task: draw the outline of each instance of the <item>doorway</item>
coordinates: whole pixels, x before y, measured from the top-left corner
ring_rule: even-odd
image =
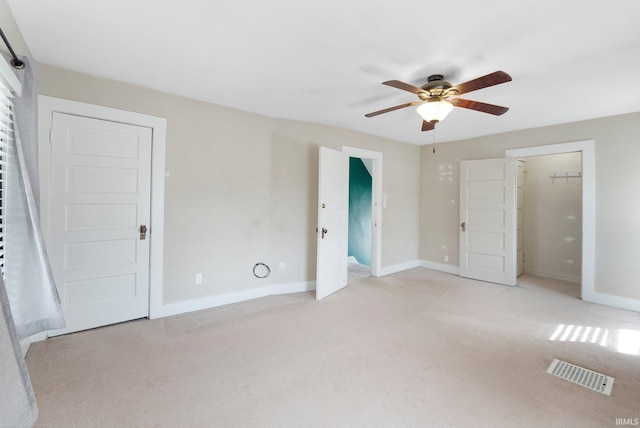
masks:
[[[582,237],[580,282],[581,286],[581,298],[586,301],[597,303],[604,303],[601,295],[595,291],[595,144],[593,140],[586,140],[573,142],[506,150],[504,156],[515,158],[577,152],[581,152],[581,179],[582,199],[581,203],[582,213],[582,224],[581,231]]]
[[[371,244],[373,208],[372,203],[372,160],[354,157],[349,157],[349,183],[348,242],[348,282],[356,281],[369,277],[371,273]]]
[[[582,152],[571,152],[518,158],[518,165],[522,165],[522,178],[518,190],[518,262],[523,268],[518,270],[524,275],[518,277],[518,285],[527,288],[540,289],[579,298],[581,277],[582,255]]]
[[[382,153],[343,146],[341,151],[319,146],[318,211],[316,277],[316,299],[320,300],[347,286],[348,262],[348,229],[349,157],[370,159],[372,167],[371,230],[371,276],[378,276],[381,257],[381,237],[382,163]]]
[[[341,150],[349,156],[350,170],[349,186],[357,189],[358,195],[352,199],[357,208],[351,210],[352,196],[350,192],[349,228],[349,247],[350,267],[356,278],[363,275],[378,277],[381,264],[382,220],[382,186],[383,154],[379,152],[343,146]]]

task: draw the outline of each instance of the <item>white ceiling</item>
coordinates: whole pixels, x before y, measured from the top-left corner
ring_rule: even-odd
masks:
[[[417,99],[412,93],[381,85],[382,81],[394,79],[421,86],[430,74],[441,74],[454,85],[501,69],[512,75],[512,82],[466,94],[464,98],[511,107],[504,116],[493,116],[457,107],[436,129],[437,143],[521,129],[640,111],[640,0],[614,0],[607,2],[588,0],[452,0],[439,2],[424,0],[248,0],[98,0],[7,0],[32,54],[37,61],[269,116],[333,125],[415,144],[433,143],[433,132],[420,132],[421,120],[413,107],[366,119],[363,114]]]

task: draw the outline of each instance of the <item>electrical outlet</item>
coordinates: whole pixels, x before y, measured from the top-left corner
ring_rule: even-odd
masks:
[[[449,257],[450,256],[446,255],[444,257],[444,262],[448,262],[449,261]]]
[[[202,282],[202,273],[196,273],[195,276],[195,284],[201,284]]]

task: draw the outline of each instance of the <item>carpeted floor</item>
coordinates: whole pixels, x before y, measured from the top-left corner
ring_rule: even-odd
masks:
[[[349,285],[357,281],[371,277],[371,268],[368,266],[360,264],[356,262],[350,262],[348,265],[348,277],[347,281]]]
[[[640,331],[640,314],[584,302],[551,286],[534,286],[547,281],[522,278],[528,288],[502,286],[463,279],[452,275],[418,268],[381,278],[364,278],[318,303],[312,293],[275,296],[194,313],[150,321],[140,320],[54,338],[33,345],[26,359],[41,413],[37,426],[56,427],[465,427],[614,427],[618,418],[640,418],[640,358],[628,342],[621,354],[619,339],[633,337]],[[554,357],[615,377],[612,396],[606,396],[544,373]],[[562,335],[550,340],[560,325],[600,328],[598,342]]]

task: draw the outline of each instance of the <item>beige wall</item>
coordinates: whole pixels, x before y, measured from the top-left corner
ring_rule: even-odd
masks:
[[[531,274],[579,283],[581,275],[582,243],[582,181],[579,177],[563,178],[550,178],[550,173],[559,172],[581,172],[581,152],[541,156],[525,157],[524,169],[525,173],[523,192],[524,200],[524,242],[525,272]]]
[[[11,10],[6,0],[0,0],[0,27],[3,31],[17,55],[22,55],[31,56],[30,51],[16,23]],[[0,50],[7,52],[9,52],[4,43],[0,38]]]
[[[640,224],[637,220],[640,209],[640,198],[636,197],[640,186],[640,169],[636,166],[640,155],[640,113],[623,115],[520,131],[442,144],[437,146],[435,155],[428,146],[422,148],[421,159],[420,259],[442,263],[444,253],[449,255],[451,265],[458,266],[458,177],[459,173],[458,160],[464,160],[503,157],[505,149],[528,147],[593,139],[595,143],[596,173],[596,266],[595,291],[640,300],[640,286],[638,282],[638,261],[640,257]],[[439,180],[442,169],[452,166],[453,181]]]
[[[317,181],[318,146],[322,145],[338,149],[345,145],[383,152],[383,191],[390,195],[388,206],[383,210],[382,267],[418,259],[419,147],[327,126],[270,118],[40,64],[39,90],[41,94],[163,117],[168,120],[167,133],[165,215],[164,303],[170,303],[249,289],[271,284],[299,283],[315,280]],[[266,279],[256,279],[251,270],[256,262],[268,263],[273,273]],[[203,284],[194,284],[194,273],[203,273]]]

